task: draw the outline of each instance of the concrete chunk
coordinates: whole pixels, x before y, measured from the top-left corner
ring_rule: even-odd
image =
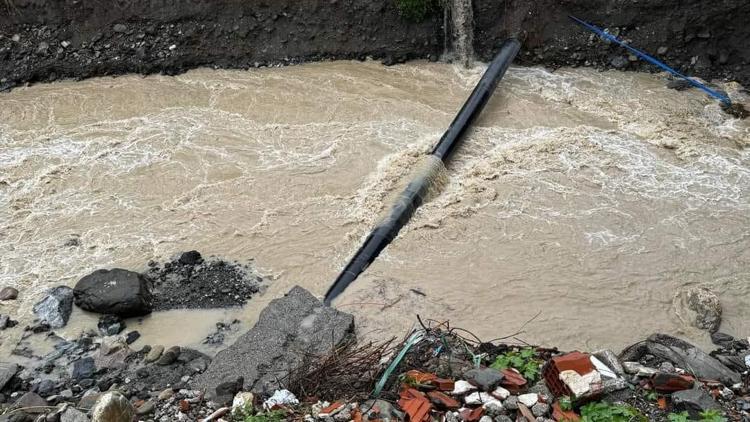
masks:
[[[269,393],[279,387],[278,382],[286,377],[290,370],[301,364],[305,355],[324,355],[353,336],[354,321],[353,316],[325,306],[308,291],[297,286],[283,297],[272,301],[261,313],[258,321],[254,327],[238,339],[235,344],[220,352],[207,368],[205,372],[196,378],[194,387],[206,392],[210,396],[215,397],[217,386],[222,383],[244,377],[244,389],[257,393]]]

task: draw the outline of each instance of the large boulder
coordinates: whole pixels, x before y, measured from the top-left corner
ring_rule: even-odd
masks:
[[[82,278],[76,285],[74,291],[76,305],[85,310],[98,313],[111,314],[123,317],[129,317],[145,315],[152,311],[152,302],[151,283],[143,275],[123,269],[102,270],[94,272]]]
[[[73,290],[66,286],[59,286],[49,290],[46,297],[34,305],[33,311],[41,323],[47,324],[52,328],[61,328],[66,325],[72,312],[73,298]]]
[[[720,327],[722,318],[722,306],[717,295],[707,288],[701,287],[692,287],[677,294],[673,302],[677,316],[682,319],[686,323],[701,329],[707,330],[711,333],[717,332]]]
[[[309,292],[300,287],[295,287],[283,297],[272,301],[261,313],[258,321],[252,329],[240,337],[233,345],[219,353],[201,376],[197,377],[194,386],[213,397],[217,396],[216,387],[223,383],[236,380],[241,377],[244,381],[244,390],[260,393],[270,393],[279,386],[278,382],[286,377],[290,370],[302,364],[305,356],[314,355],[324,355],[353,336],[354,320],[352,316],[324,305]]]

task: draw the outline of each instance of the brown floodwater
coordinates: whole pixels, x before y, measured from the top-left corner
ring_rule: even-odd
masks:
[[[142,343],[195,345],[221,320],[242,319],[246,329],[265,303],[299,284],[321,297],[411,171],[440,136],[481,75],[483,66],[468,70],[446,64],[418,62],[396,66],[344,61],[248,71],[195,70],[180,76],[130,76],[38,85],[0,94],[0,286],[11,285],[22,291],[18,301],[0,304],[0,311],[29,324],[32,306],[49,286],[74,283],[93,269],[115,267],[143,270],[150,259],[166,259],[186,249],[252,263],[271,280],[266,292],[241,309],[158,313],[129,325],[143,333]],[[682,336],[705,346],[708,336],[680,319],[672,299],[684,288],[701,285],[716,291],[725,307],[722,330],[742,337],[750,334],[750,124],[723,115],[717,104],[697,91],[678,92],[664,88],[663,76],[584,69],[512,68],[470,135],[448,166],[443,187],[374,263],[334,304],[356,315],[359,336],[376,339],[403,335],[416,321],[416,314],[466,328],[485,340],[512,334],[526,342],[570,348],[619,348],[656,331]],[[63,335],[73,336],[96,321],[77,310]],[[5,330],[0,353],[8,354],[20,335],[20,329]],[[748,101],[737,85],[722,86],[736,99]]]

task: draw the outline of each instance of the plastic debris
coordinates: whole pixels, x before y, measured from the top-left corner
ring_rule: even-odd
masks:
[[[289,391],[285,389],[281,390],[276,390],[273,395],[269,399],[264,402],[263,407],[267,410],[271,410],[279,406],[283,406],[294,405],[299,404],[299,401],[295,395]]]

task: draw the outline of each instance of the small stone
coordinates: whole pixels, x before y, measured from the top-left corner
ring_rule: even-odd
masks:
[[[510,410],[517,410],[518,408],[518,403],[519,401],[517,396],[509,396],[503,403],[504,407]]]
[[[200,373],[206,370],[207,366],[207,362],[202,358],[196,358],[188,363],[189,368],[194,372],[196,373]]]
[[[634,62],[638,61],[638,57],[636,55],[632,54],[630,54],[629,56],[628,54],[628,59],[630,62]]]
[[[92,411],[92,422],[120,422],[131,421],[135,416],[136,412],[132,404],[119,392],[111,391],[102,395],[97,402]]]
[[[501,402],[497,400],[493,400],[484,404],[483,407],[485,410],[485,414],[492,417],[498,416],[504,412],[504,408]]]
[[[502,400],[506,399],[510,396],[510,392],[506,389],[502,387],[497,387],[492,393],[492,395]]]
[[[198,251],[192,250],[194,251],[190,251],[182,253],[178,260],[181,264],[186,265],[195,265],[200,263],[204,260],[201,255]]]
[[[99,399],[102,395],[98,388],[93,388],[86,391],[83,395],[79,401],[77,406],[78,408],[87,410],[93,408]]]
[[[462,395],[477,389],[476,387],[467,381],[463,380],[459,380],[454,383],[454,389],[452,392],[453,395]]]
[[[676,369],[672,363],[668,361],[665,361],[660,364],[659,369],[660,371],[668,373],[672,373],[676,372]]]
[[[64,399],[69,399],[73,398],[73,394],[72,390],[68,389],[66,389],[61,391],[60,390],[59,396]]]
[[[628,59],[622,56],[617,56],[613,58],[612,58],[610,62],[610,63],[614,68],[619,69],[623,69],[627,67],[629,62]]]
[[[490,401],[497,400],[489,394],[482,392],[475,392],[468,395],[464,398],[465,403],[469,405],[478,405],[483,404]]]
[[[489,391],[495,388],[504,378],[503,374],[498,370],[491,368],[476,368],[465,372],[464,376],[466,377],[468,381],[482,389],[484,391]]]
[[[61,328],[66,325],[72,312],[73,298],[73,289],[66,286],[58,286],[47,291],[47,296],[33,306],[33,311],[41,323],[49,325],[52,328]]]
[[[20,42],[20,35],[18,34],[14,34],[11,39],[12,39],[13,42]]]
[[[78,360],[73,363],[71,373],[71,378],[78,380],[89,378],[93,375],[96,370],[94,359],[91,357],[87,357]]]
[[[253,393],[249,392],[238,392],[235,396],[232,402],[232,413],[239,409],[241,410],[253,406],[254,398]]]
[[[13,300],[15,300],[18,296],[18,290],[12,287],[3,287],[0,291],[0,301]]]
[[[144,402],[141,406],[137,408],[136,413],[138,415],[144,415],[149,414],[153,412],[155,408],[155,404],[153,401],[149,400]]]
[[[530,394],[525,394],[518,396],[518,401],[526,406],[530,408],[535,405],[538,401],[538,394],[534,393],[528,393]]]
[[[165,366],[170,365],[176,361],[179,356],[181,350],[179,346],[172,346],[163,353],[156,363],[158,365]]]
[[[479,422],[493,422],[493,421],[492,417],[488,416],[484,415],[486,416],[482,416],[479,420]]]
[[[493,420],[496,422],[514,422],[514,420],[508,416],[506,415],[499,415]]]
[[[174,51],[177,47],[174,43],[173,45],[170,45],[169,48],[170,51]]]
[[[173,397],[174,393],[173,389],[169,388],[167,388],[159,393],[157,398],[161,401],[167,400]]]
[[[56,386],[55,382],[49,379],[44,379],[39,382],[35,387],[35,392],[39,394],[42,397],[47,397],[53,394]]]
[[[669,50],[669,48],[665,46],[660,46],[657,50],[657,54],[660,55],[666,55]]]
[[[164,350],[164,346],[160,345],[156,345],[151,348],[151,349],[147,354],[144,359],[145,362],[149,363],[154,362],[160,358]]]
[[[60,43],[63,48],[68,48],[70,46],[70,42],[66,41],[63,41]]]
[[[636,375],[640,377],[648,377],[657,373],[658,371],[653,368],[649,368],[637,362],[623,362],[623,367],[626,373],[633,375]]]
[[[707,392],[699,388],[692,388],[694,389],[679,391],[672,394],[672,399],[674,406],[677,411],[687,411],[692,418],[698,419],[700,415],[699,414],[707,410],[720,410],[720,406],[716,402]]]
[[[114,32],[121,33],[123,33],[127,31],[127,26],[123,24],[119,23],[117,25],[116,23],[113,27]]]
[[[77,409],[72,407],[67,407],[64,412],[60,416],[60,422],[88,422],[89,420],[88,416],[84,413]]]
[[[104,336],[113,336],[118,334],[125,329],[126,326],[123,320],[119,317],[115,315],[104,315],[100,317],[97,325],[99,332]]]
[[[125,339],[127,344],[129,345],[133,343],[138,340],[141,336],[141,334],[137,331],[132,331],[128,332]]]
[[[47,402],[42,397],[35,393],[31,392],[28,392],[23,395],[15,402],[15,406],[19,408],[44,408],[47,406]],[[28,409],[27,413],[43,413],[45,409],[37,409],[33,411]]]
[[[531,407],[531,410],[534,416],[538,417],[542,417],[548,414],[550,407],[548,404],[544,403],[537,403]]]

